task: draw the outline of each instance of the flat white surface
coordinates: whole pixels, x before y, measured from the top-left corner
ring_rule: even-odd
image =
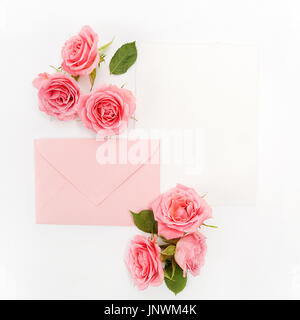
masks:
[[[142,42],[139,47],[139,57],[136,70],[137,122],[135,127],[148,130],[162,130],[160,147],[161,155],[161,190],[166,191],[180,181],[184,185],[193,186],[200,194],[207,193],[207,201],[212,205],[256,205],[257,186],[258,98],[258,51],[255,45],[226,43],[192,44],[183,45]]]
[[[300,107],[299,85],[300,63],[300,10],[298,1],[255,0],[165,1],[73,1],[2,1],[0,5],[1,75],[0,79],[1,105],[1,148],[0,273],[0,298],[82,298],[173,299],[174,295],[163,286],[140,292],[133,287],[122,260],[129,240],[137,232],[135,228],[106,227],[46,226],[34,224],[33,139],[40,137],[54,137],[87,136],[91,134],[77,123],[66,124],[50,120],[38,111],[35,89],[30,84],[37,73],[49,70],[48,64],[58,65],[60,61],[60,48],[67,38],[78,31],[83,24],[90,24],[99,34],[101,43],[107,42],[114,36],[123,41],[135,40],[186,43],[213,42],[255,43],[259,47],[260,67],[259,172],[258,205],[256,209],[244,207],[214,208],[214,222],[220,229],[204,231],[208,237],[208,253],[206,263],[199,277],[189,279],[187,288],[174,299],[240,298],[300,298],[300,239],[299,228],[300,218],[299,201],[300,179],[299,126]]]

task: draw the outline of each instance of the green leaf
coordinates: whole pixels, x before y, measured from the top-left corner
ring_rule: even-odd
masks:
[[[174,261],[175,265],[175,270],[173,278],[172,276],[170,281],[166,276],[164,280],[168,288],[176,295],[184,289],[186,285],[187,281],[187,277],[183,277],[183,271]]]
[[[156,222],[154,218],[153,211],[151,210],[144,210],[139,213],[135,213],[131,211],[130,211],[133,217],[134,222],[137,228],[147,233],[157,234],[158,230],[157,220]]]
[[[162,251],[161,254],[169,256],[173,256],[175,254],[176,246],[172,245],[169,246]]]
[[[92,90],[95,80],[96,76],[97,69],[95,68],[89,75],[90,80],[91,84],[91,89],[89,90]]]
[[[114,40],[114,37],[111,41],[102,46],[98,48],[99,53],[101,56],[101,52],[102,54],[105,50],[106,49],[111,45]]]
[[[168,280],[172,280],[172,278],[174,275],[172,264],[173,263],[169,260],[168,259],[165,263],[164,274],[165,278],[170,279]]]
[[[118,49],[112,58],[110,62],[109,69],[110,67],[110,73],[115,75],[124,74],[135,62],[137,58],[137,51],[136,47],[135,42],[131,42],[123,45]]]
[[[164,270],[164,278],[169,279],[167,280],[172,280],[171,277],[166,270],[165,268]]]
[[[173,257],[171,260],[169,260],[165,261],[165,263],[164,274],[167,279],[172,280],[175,274],[176,267],[176,263]]]

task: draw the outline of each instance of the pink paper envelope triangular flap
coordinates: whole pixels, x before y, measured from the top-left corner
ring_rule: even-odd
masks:
[[[141,166],[150,161],[157,161],[153,160],[159,149],[158,140],[151,144],[149,140],[130,141],[126,139],[113,139],[106,141],[97,141],[94,139],[42,139],[35,141],[35,146],[40,155],[71,184],[80,192],[88,198],[93,204],[98,205],[102,202],[115,190],[132,176]]]

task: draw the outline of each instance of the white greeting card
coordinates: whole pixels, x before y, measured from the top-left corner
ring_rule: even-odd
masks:
[[[161,190],[163,191],[178,183],[195,187],[198,192],[206,192],[209,203],[213,205],[254,205],[256,201],[257,167],[258,92],[258,53],[254,45],[210,44],[189,45],[141,43],[138,49],[136,88],[137,99],[136,128],[149,130],[154,134],[161,136]]]

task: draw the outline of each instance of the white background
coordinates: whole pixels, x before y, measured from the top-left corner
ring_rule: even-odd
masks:
[[[133,286],[123,263],[123,259],[128,242],[137,231],[132,227],[107,227],[36,225],[34,211],[33,138],[46,137],[92,136],[77,122],[66,124],[51,120],[38,111],[36,93],[31,83],[38,72],[50,71],[48,64],[60,65],[60,49],[65,40],[78,31],[82,25],[89,24],[99,34],[101,44],[116,36],[116,42],[139,40],[166,42],[244,42],[257,44],[260,51],[260,71],[259,191],[257,208],[214,208],[214,222],[220,229],[204,231],[208,237],[208,253],[205,265],[199,277],[195,278],[190,277],[186,289],[176,297],[180,299],[233,298],[300,298],[300,212],[299,207],[300,175],[299,130],[300,106],[299,88],[300,78],[300,1],[253,0],[165,1],[97,1],[61,1],[24,1],[0,0],[1,71],[0,80],[1,151],[0,250],[0,298],[26,298],[157,299],[175,299],[165,286],[140,292]]]

